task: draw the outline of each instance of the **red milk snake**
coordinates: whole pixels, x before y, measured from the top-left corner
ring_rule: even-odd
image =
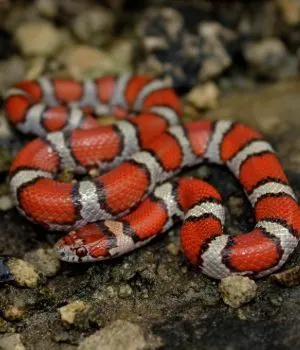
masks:
[[[57,243],[55,248],[62,260],[73,262],[97,261],[118,256],[143,245],[172,226],[177,219],[183,220],[181,231],[181,242],[184,253],[190,262],[199,266],[204,273],[214,278],[222,278],[233,273],[237,273],[259,277],[269,274],[281,267],[297,246],[300,226],[300,217],[297,201],[284,172],[272,148],[258,132],[244,125],[228,121],[194,121],[180,125],[179,120],[182,114],[181,104],[175,92],[159,80],[152,80],[143,76],[125,74],[118,77],[106,76],[93,81],[76,82],[71,80],[53,80],[42,78],[37,81],[23,81],[8,92],[5,102],[6,117],[22,132],[35,134],[41,136],[28,143],[19,153],[13,162],[10,173],[10,184],[18,209],[26,218],[51,230],[67,230],[72,231]],[[225,216],[221,196],[211,185],[193,178],[182,178],[172,182],[165,182],[184,169],[204,161],[226,165],[238,179],[253,207],[256,223],[253,231],[234,236],[222,234]],[[57,180],[57,173],[64,168],[82,175],[94,167],[100,170],[100,176],[74,183],[62,183]],[[99,127],[92,113],[117,116],[120,120],[115,125]]]

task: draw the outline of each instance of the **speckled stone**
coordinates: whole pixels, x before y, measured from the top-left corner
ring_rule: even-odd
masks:
[[[82,302],[84,301],[76,300],[58,309],[61,317],[61,320],[69,324],[73,324],[75,319],[76,314],[81,312],[85,310],[86,306],[86,303]]]
[[[219,287],[223,300],[226,304],[233,308],[237,308],[244,304],[250,302],[256,295],[257,286],[256,286],[255,282],[247,277],[235,275],[229,276],[221,280]]]
[[[39,276],[32,265],[27,262],[23,260],[14,258],[10,258],[7,262],[7,266],[8,266],[14,279],[15,283],[16,283],[20,286],[31,288],[37,287],[39,280]]]
[[[35,56],[39,55],[44,56],[51,56],[59,49],[61,42],[59,30],[54,27],[50,22],[44,21],[38,21],[34,22],[29,22],[21,24],[18,28],[15,33],[15,38],[17,43],[25,56]]]
[[[118,320],[101,330],[96,332],[84,340],[79,346],[78,350],[120,350],[141,350],[146,349],[147,344],[142,330],[139,326],[134,324],[127,321]]]

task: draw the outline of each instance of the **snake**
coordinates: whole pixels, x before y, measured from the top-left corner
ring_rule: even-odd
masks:
[[[190,263],[199,267],[203,273],[215,279],[220,279],[235,274],[258,278],[272,273],[282,267],[298,245],[300,222],[298,202],[282,166],[272,147],[259,132],[241,123],[228,120],[197,120],[182,122],[183,110],[181,99],[173,89],[162,80],[139,74],[122,74],[118,75],[107,75],[91,80],[77,81],[70,79],[42,77],[33,81],[26,80],[18,83],[7,91],[4,103],[5,113],[8,119],[20,132],[37,136],[19,151],[12,163],[9,176],[12,194],[19,212],[29,220],[50,230],[68,232],[55,245],[56,252],[61,260],[69,262],[93,262],[118,257],[146,244],[151,240],[170,229],[177,221],[182,222],[180,237],[182,251]],[[180,177],[181,172],[204,162],[212,163],[227,167],[239,182],[252,206],[255,223],[252,231],[229,235],[225,233],[225,207],[220,193],[210,184],[194,177]],[[109,125],[100,125],[96,118],[103,115],[115,117],[115,122]],[[75,180],[63,182],[59,176],[65,170],[77,175]]]

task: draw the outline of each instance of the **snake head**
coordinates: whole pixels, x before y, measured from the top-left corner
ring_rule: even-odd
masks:
[[[88,224],[81,228],[70,232],[65,236],[57,242],[54,248],[60,260],[73,263],[84,262],[89,262],[100,261],[111,257],[109,251],[112,245],[112,237],[103,232],[100,227],[96,224]]]

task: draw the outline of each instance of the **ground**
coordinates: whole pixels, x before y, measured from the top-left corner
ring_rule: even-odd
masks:
[[[149,348],[178,349],[246,349],[296,349],[300,347],[299,328],[300,301],[299,286],[290,288],[279,286],[268,277],[257,281],[258,289],[256,297],[252,302],[237,309],[232,309],[224,304],[220,295],[217,282],[206,277],[190,265],[178,249],[178,230],[174,229],[142,249],[116,260],[92,265],[73,265],[65,264],[50,278],[41,277],[38,285],[30,289],[8,283],[0,289],[0,306],[4,316],[0,324],[1,331],[20,333],[26,349],[50,348],[55,349],[73,349],[85,337],[117,320],[125,320],[140,326]],[[219,107],[208,113],[207,118],[230,118],[252,124],[257,130],[262,130],[277,150],[296,193],[300,194],[300,184],[297,169],[299,148],[298,137],[299,120],[296,116],[300,108],[298,93],[300,86],[299,81],[290,81],[248,92],[232,94],[221,99]],[[1,215],[1,233],[0,243],[3,254],[23,258],[26,251],[35,251],[39,248],[50,248],[55,237],[30,224],[13,209]],[[250,228],[252,223],[251,210],[234,178],[223,168],[204,165],[191,172],[205,178],[218,187],[229,206],[228,232]],[[77,313],[71,325],[63,322],[57,309],[76,300],[83,301],[86,307],[83,311]],[[12,321],[8,311],[13,305],[22,311],[19,320]],[[284,268],[299,265],[299,249]]]

